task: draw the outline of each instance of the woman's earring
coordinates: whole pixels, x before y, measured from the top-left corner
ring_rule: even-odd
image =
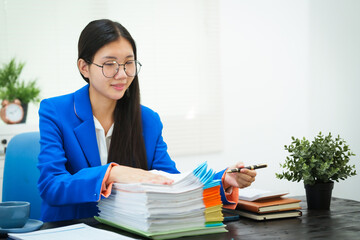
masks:
[[[129,87],[126,91],[126,96],[129,97],[130,97],[130,92]]]

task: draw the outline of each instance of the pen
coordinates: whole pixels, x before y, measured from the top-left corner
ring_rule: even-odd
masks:
[[[246,167],[240,168],[236,168],[227,170],[227,173],[241,172],[239,171],[244,168],[251,170],[262,168],[268,167],[267,166],[267,164],[259,164],[255,165],[251,165]]]

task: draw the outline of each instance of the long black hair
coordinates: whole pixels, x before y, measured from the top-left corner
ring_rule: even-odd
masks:
[[[142,133],[141,111],[140,100],[140,94],[138,76],[135,76],[131,84],[128,89],[128,93],[118,100],[113,114],[114,118],[114,127],[109,150],[108,159],[108,163],[115,162],[127,166],[148,169],[147,165],[145,145]],[[88,63],[92,62],[97,51],[102,47],[107,44],[123,38],[129,41],[133,49],[135,60],[137,60],[136,46],[134,40],[128,31],[119,23],[106,19],[91,21],[81,33],[78,44],[78,59],[82,59]],[[81,74],[85,81],[89,83],[89,79],[85,77]]]

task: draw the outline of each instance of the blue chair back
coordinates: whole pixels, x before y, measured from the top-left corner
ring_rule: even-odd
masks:
[[[40,136],[39,132],[28,132],[19,134],[13,137],[8,144],[6,151],[4,169],[3,184],[2,201],[25,201],[30,202],[30,218],[39,220],[41,215],[41,204],[42,200],[37,187],[37,183],[40,173],[37,167],[38,159],[38,155],[40,151]]]

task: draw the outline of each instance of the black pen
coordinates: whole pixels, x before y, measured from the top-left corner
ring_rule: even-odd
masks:
[[[227,173],[241,172],[239,171],[244,168],[251,170],[262,168],[268,167],[267,166],[267,164],[256,164],[258,165],[253,165],[241,168],[236,168],[227,170]]]

